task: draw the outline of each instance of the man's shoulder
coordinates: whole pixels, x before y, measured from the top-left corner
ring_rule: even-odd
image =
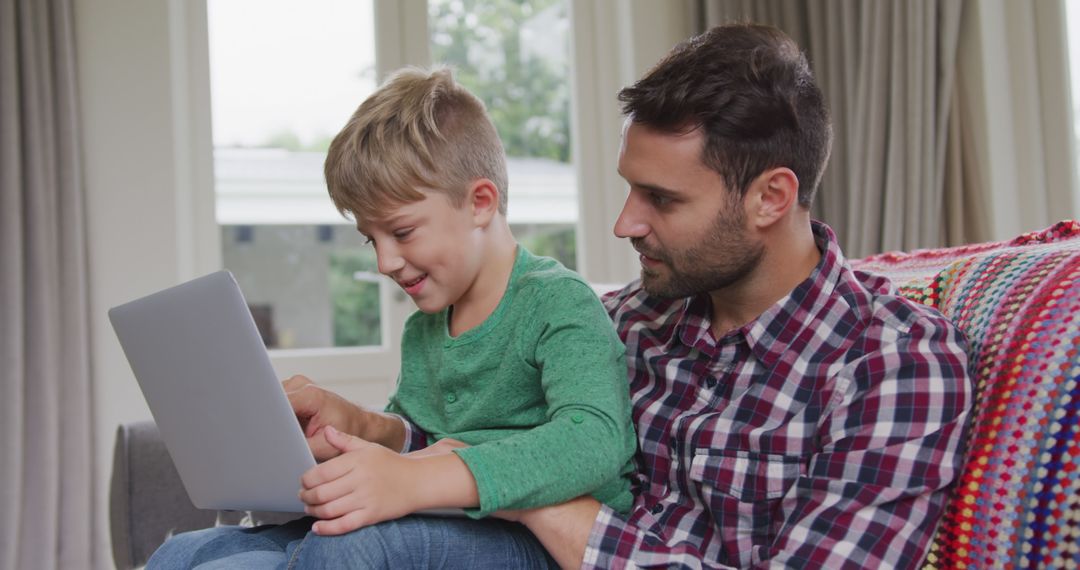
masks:
[[[939,344],[944,342],[954,345],[954,350],[962,351],[964,344],[963,335],[949,319],[933,308],[913,301],[903,296],[887,277],[872,273],[846,269],[835,292],[836,297],[849,307],[853,318],[851,335],[858,339],[861,351],[870,352],[881,350],[884,346],[903,341],[909,351],[925,350],[939,353],[940,347],[921,342],[910,342],[913,336]]]
[[[846,277],[837,289],[857,300],[873,321],[880,321],[884,326],[905,329],[920,323],[935,326],[954,326],[948,319],[934,308],[918,303],[902,295],[892,282],[885,276],[870,272],[846,269]]]

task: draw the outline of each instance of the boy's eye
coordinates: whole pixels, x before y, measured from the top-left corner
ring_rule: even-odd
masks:
[[[363,236],[365,239],[364,245],[370,245],[374,246],[375,244],[375,239],[371,237],[365,236]]]
[[[399,240],[403,239],[409,236],[413,230],[413,228],[405,228],[403,229],[397,230],[392,233],[394,237]]]

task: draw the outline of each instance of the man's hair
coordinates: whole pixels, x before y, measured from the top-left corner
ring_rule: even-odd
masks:
[[[828,110],[805,57],[793,40],[775,27],[749,24],[733,24],[715,27],[678,45],[640,80],[618,93],[624,112],[633,122],[666,132],[685,133],[701,128],[704,135],[703,163],[720,174],[727,186],[742,196],[756,177],[769,168],[789,167],[799,179],[798,202],[804,207],[810,207],[829,156],[832,134]]]
[[[381,217],[397,206],[423,199],[420,188],[446,193],[457,208],[465,201],[468,186],[477,179],[486,178],[493,182],[498,192],[498,210],[505,215],[508,183],[505,154],[496,130],[481,100],[455,82],[449,69],[404,68],[395,73],[374,93],[362,103],[330,145],[324,167],[325,177],[331,199],[342,214],[352,214],[357,220]]]

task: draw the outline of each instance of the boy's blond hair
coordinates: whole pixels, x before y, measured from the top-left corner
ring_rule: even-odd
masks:
[[[424,199],[420,189],[439,191],[447,194],[456,208],[462,206],[469,185],[482,177],[491,180],[499,192],[499,213],[506,214],[507,192],[506,158],[498,135],[481,100],[454,81],[450,69],[440,68],[429,70],[412,67],[397,71],[373,94],[363,102],[331,144],[324,167],[325,177],[331,199],[342,214],[351,214],[359,221],[381,217],[397,206]]]

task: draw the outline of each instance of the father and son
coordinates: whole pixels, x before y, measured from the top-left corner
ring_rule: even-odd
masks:
[[[830,227],[810,219],[810,209],[833,139],[826,105],[798,45],[774,27],[741,24],[717,27],[679,44],[637,83],[618,93],[626,119],[617,165],[630,190],[613,230],[640,253],[641,278],[599,301],[582,277],[516,243],[506,221],[507,179],[503,148],[484,106],[443,70],[398,72],[361,105],[331,145],[324,169],[331,198],[375,247],[379,271],[395,280],[421,309],[405,323],[398,387],[384,413],[367,411],[297,375],[283,384],[319,464],[304,475],[300,495],[310,516],[281,526],[211,529],[174,536],[152,557],[149,568],[277,567],[300,568],[796,567],[913,567],[923,559],[950,486],[958,474],[971,398],[963,336],[941,314],[903,299],[886,278],[851,270]],[[414,512],[461,507],[467,516],[443,517]]]

